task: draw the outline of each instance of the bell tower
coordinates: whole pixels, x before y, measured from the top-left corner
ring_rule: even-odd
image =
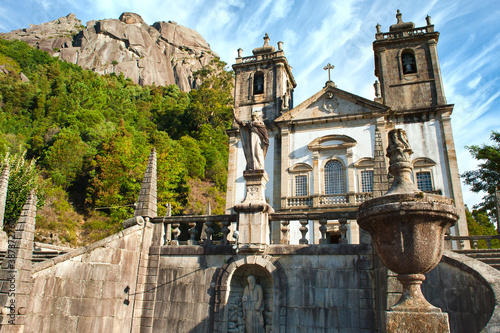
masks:
[[[242,57],[242,49],[239,49],[236,63],[232,66],[235,74],[234,103],[234,112],[242,122],[251,121],[252,112],[261,111],[269,138],[269,148],[265,161],[265,169],[270,177],[270,181],[267,186],[268,190],[265,195],[272,205],[274,193],[280,192],[273,189],[280,184],[281,171],[280,162],[281,136],[277,127],[274,123],[275,119],[293,108],[293,93],[296,83],[282,47],[282,42],[277,43],[278,49],[269,44],[270,39],[267,32],[264,37],[264,46],[253,49],[253,56]],[[237,125],[227,131],[229,138],[229,159],[226,204],[226,211],[230,211],[237,204],[242,202],[245,191],[245,184],[242,180],[242,175],[245,168],[245,158],[239,131]]]
[[[398,23],[391,25],[388,33],[381,32],[381,26],[377,24],[377,31],[373,45],[375,60],[375,74],[380,82],[381,102],[395,111],[401,111],[447,105],[444,93],[436,46],[439,38],[439,33],[434,31],[430,16],[426,17],[426,26],[417,28],[413,22],[402,22],[402,15],[398,9],[396,17]]]
[[[261,109],[266,123],[270,123],[284,112],[292,109],[293,99],[293,89],[297,86],[291,71],[291,67],[288,63],[282,48],[282,42],[278,42],[278,50],[276,51],[274,46],[269,45],[270,38],[266,32],[264,39],[264,46],[253,49],[253,56],[246,57],[242,57],[242,50],[238,49],[238,56],[233,67],[235,74],[235,113],[243,120],[250,120],[252,110]]]

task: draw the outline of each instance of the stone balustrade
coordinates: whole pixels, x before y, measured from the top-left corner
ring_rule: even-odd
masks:
[[[229,240],[228,237],[231,231],[230,227],[233,222],[237,222],[238,214],[229,214],[227,215],[210,215],[188,216],[160,217],[154,217],[149,220],[155,224],[163,224],[163,235],[159,244],[168,246],[183,245],[227,245],[235,240]],[[356,210],[346,212],[302,213],[273,213],[269,214],[269,222],[274,221],[280,221],[281,238],[278,244],[289,244],[290,221],[299,221],[300,225],[301,238],[298,244],[308,244],[308,233],[313,231],[308,228],[309,221],[319,221],[319,229],[321,236],[319,240],[319,244],[327,244],[327,230],[326,225],[328,221],[338,221],[341,235],[339,242],[341,244],[347,244],[347,219],[356,220]],[[223,226],[221,227],[222,237],[220,240],[214,240],[214,230],[213,228],[215,223],[219,223]],[[199,231],[203,229],[204,237],[198,237]]]
[[[361,192],[359,193],[353,192],[348,193],[325,195],[297,196],[284,198],[283,202],[285,206],[284,209],[293,209],[316,208],[321,208],[341,206],[356,206],[368,200],[372,199],[374,193],[370,192]]]
[[[468,240],[471,245],[471,250],[479,250],[479,241],[484,241],[488,249],[491,249],[492,244],[492,240],[500,240],[500,235],[480,235],[458,236],[453,236],[449,235],[445,237],[445,241],[457,241],[459,250],[465,250],[467,242]]]
[[[284,52],[281,50],[276,51],[276,52],[260,54],[255,56],[248,56],[246,57],[236,58],[236,63],[247,63],[257,61],[266,60],[279,57],[284,57]]]
[[[217,243],[221,245],[227,245],[229,242],[227,238],[230,231],[230,224],[237,221],[237,214],[231,214],[229,215],[210,215],[188,216],[160,217],[155,217],[151,219],[151,223],[162,223],[164,226],[164,236],[161,241],[162,245],[181,245],[180,241],[182,230],[187,228],[181,228],[181,225],[187,225],[188,227],[189,238],[186,243],[189,245],[198,245],[197,236],[199,227],[204,224],[204,227],[201,228],[206,235],[206,239],[203,239],[203,245],[211,245],[215,244],[213,239],[214,229],[213,230],[214,223],[220,222],[222,226],[222,239]]]
[[[434,28],[433,24],[428,26],[415,28],[406,30],[398,31],[383,33],[378,33],[375,35],[377,40],[383,40],[400,38],[405,37],[434,32]]]
[[[308,244],[308,240],[307,238],[308,232],[313,232],[308,229],[308,221],[319,221],[319,230],[321,234],[321,238],[319,240],[319,244],[327,244],[328,242],[326,236],[327,227],[326,229],[327,221],[338,221],[340,225],[339,229],[341,233],[341,237],[339,241],[340,244],[347,244],[347,220],[351,219],[355,220],[357,215],[357,209],[350,212],[335,212],[313,213],[274,213],[269,215],[269,221],[280,221],[281,227],[280,232],[281,230],[280,244],[289,244],[290,221],[299,221],[300,225],[301,225],[299,229],[302,236],[298,244]]]

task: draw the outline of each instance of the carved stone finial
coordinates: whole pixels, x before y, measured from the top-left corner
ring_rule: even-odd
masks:
[[[376,28],[377,33],[381,33],[381,25],[377,23]]]
[[[278,50],[282,50],[283,42],[281,41],[279,41],[277,45],[278,45]]]
[[[265,32],[265,36],[263,37],[264,41],[264,45],[262,46],[269,46],[269,43],[270,39],[267,32],[266,34]]]
[[[397,9],[397,15],[396,13],[397,23],[403,23],[402,19],[402,15],[399,9]]]
[[[413,22],[403,22],[402,17],[402,15],[399,9],[398,9],[396,14],[397,22],[396,24],[391,25],[389,31],[394,31],[403,30],[414,29],[415,25]]]
[[[275,52],[275,47],[270,45],[269,44],[270,39],[268,34],[267,32],[263,38],[264,40],[264,44],[262,47],[256,48],[253,50],[253,54],[256,55],[267,53]]]
[[[242,56],[243,49],[240,48],[237,50],[238,54],[238,58],[241,58]]]
[[[431,16],[427,15],[426,18],[426,22],[428,26],[432,25],[431,20]]]

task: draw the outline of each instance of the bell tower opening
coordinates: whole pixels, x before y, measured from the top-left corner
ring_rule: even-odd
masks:
[[[261,72],[257,72],[255,75],[254,79],[253,88],[253,94],[256,95],[263,94],[264,92],[264,74]]]

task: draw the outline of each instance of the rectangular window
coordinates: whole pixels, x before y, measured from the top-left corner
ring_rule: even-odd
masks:
[[[299,175],[295,177],[295,196],[307,196],[308,194],[307,180],[307,176],[305,175]]]
[[[433,191],[433,187],[432,183],[431,174],[430,172],[417,172],[416,175],[418,189],[425,192],[432,191]]]
[[[361,171],[361,192],[373,192],[373,170],[369,170],[367,171]]]

